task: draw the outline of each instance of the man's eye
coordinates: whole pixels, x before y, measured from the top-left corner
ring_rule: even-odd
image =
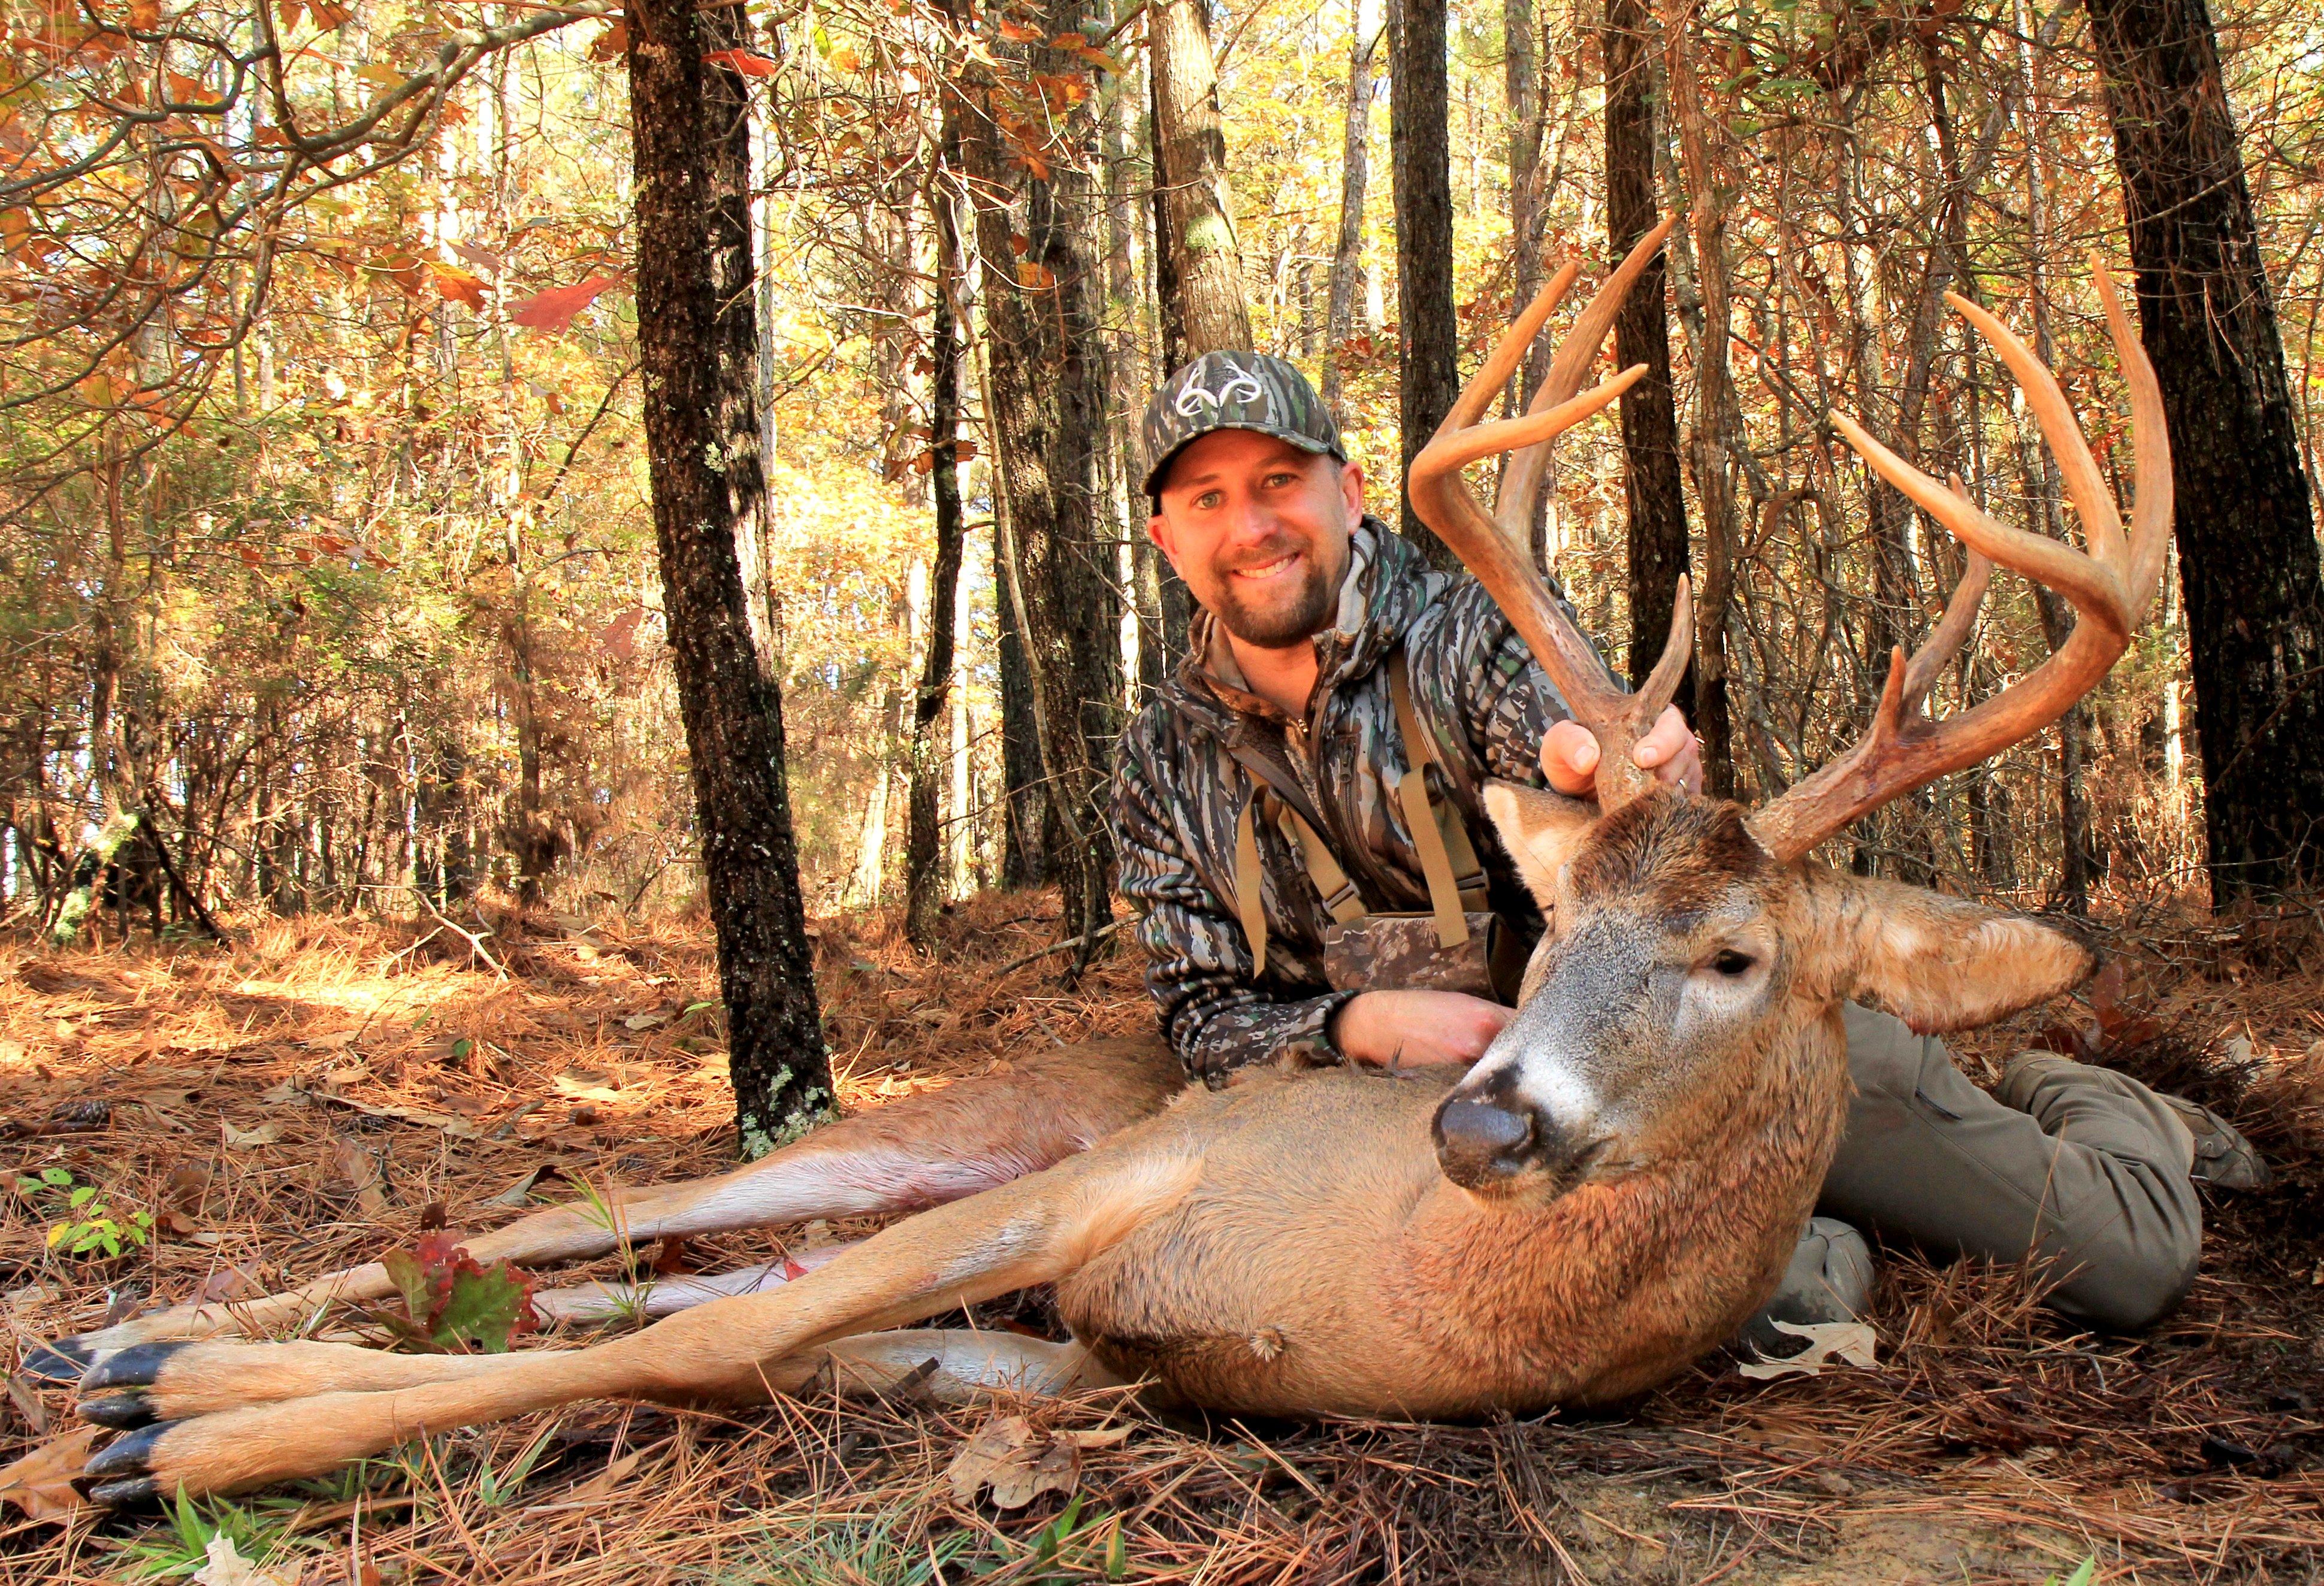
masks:
[[[1213,490],[1204,492],[1196,497],[1192,504],[1195,509],[1204,510],[1213,509],[1222,502],[1222,496],[1221,492]]]

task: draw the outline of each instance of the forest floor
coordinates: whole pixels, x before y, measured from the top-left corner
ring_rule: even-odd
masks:
[[[272,1560],[245,1586],[476,1581],[1452,1581],[1703,1582],[2043,1581],[2095,1556],[2097,1581],[2290,1581],[2324,1579],[2324,959],[2301,921],[2228,929],[2160,913],[2115,930],[2128,983],[2098,1013],[2061,1004],[1962,1044],[1972,1072],[2047,1031],[2097,1041],[2108,1059],[2225,1108],[2264,1143],[2280,1173],[2272,1193],[2215,1200],[2201,1279],[2171,1323],[2135,1340],[2079,1335],[2037,1306],[2030,1274],[1883,1254],[1877,1366],[1755,1382],[1721,1352],[1620,1413],[1469,1427],[1159,1426],[1101,1399],[954,1409],[804,1399],[733,1416],[598,1406],[438,1438],[333,1481],[159,1521],[0,1510],[0,1581],[74,1583],[194,1574],[207,1528],[224,1524],[244,1556]],[[683,1179],[726,1166],[733,1137],[706,931],[698,921],[499,918],[481,944],[414,926],[316,921],[252,922],[226,949],[193,942],[60,951],[0,940],[0,1312],[11,1352],[165,1302],[255,1294],[409,1243],[429,1222],[475,1231],[596,1186]],[[818,967],[845,1105],[867,1107],[1051,1044],[1148,1028],[1150,1012],[1121,957],[1068,991],[1056,956],[999,971],[1050,938],[1055,899],[996,894],[963,908],[945,954],[923,960],[883,918],[822,922]],[[1005,1414],[1027,1416],[1037,1449],[1055,1432],[1130,1426],[1079,1453],[1077,1489],[1007,1513],[954,1497],[947,1473],[970,1437]],[[151,1242],[111,1261],[51,1253],[44,1237],[71,1190],[7,1187],[48,1169],[97,1192],[76,1218],[143,1208],[158,1218]],[[0,1464],[75,1431],[67,1398],[12,1378],[0,1409]],[[847,1233],[810,1224],[658,1251],[665,1271],[768,1261]]]

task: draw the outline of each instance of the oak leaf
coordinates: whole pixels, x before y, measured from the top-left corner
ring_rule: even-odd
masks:
[[[513,324],[528,328],[556,334],[568,328],[574,318],[603,292],[620,284],[618,276],[594,275],[572,286],[550,289],[528,298],[514,307],[510,316]]]
[[[757,78],[773,76],[779,69],[779,63],[770,58],[744,49],[735,48],[709,52],[703,57],[706,64],[725,67],[742,76]]]

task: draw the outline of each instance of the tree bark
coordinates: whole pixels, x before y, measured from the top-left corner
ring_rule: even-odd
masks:
[[[1007,508],[995,577],[1018,610],[1048,800],[1065,844],[1054,869],[1065,903],[1064,934],[1086,938],[1111,922],[1111,843],[1102,813],[1109,756],[1120,728],[1120,666],[1118,595],[1105,571],[1113,564],[1111,527],[1102,511],[1107,380],[1098,314],[1102,280],[1092,244],[1099,231],[1094,115],[1087,99],[1067,115],[1023,180],[1021,206],[1013,216],[1004,197],[1011,189],[990,102],[1005,91],[982,72],[968,89],[989,102],[963,119],[964,156],[976,197],[989,334],[986,395]],[[1039,44],[1028,50],[1027,67],[1038,77],[1076,70],[1075,59]],[[1054,0],[1045,19],[1053,36],[1082,30],[1083,0]],[[1009,245],[1013,230],[1026,242],[1020,257]]]
[[[1167,216],[1172,316],[1184,345],[1173,354],[1173,366],[1212,351],[1249,348],[1252,344],[1248,302],[1225,179],[1226,148],[1210,35],[1202,0],[1153,0],[1148,8],[1157,199]]]
[[[1391,167],[1397,233],[1400,461],[1406,472],[1433,435],[1458,395],[1458,331],[1453,292],[1452,222],[1448,137],[1449,106],[1446,52],[1447,0],[1389,0],[1391,46]],[[1437,567],[1457,571],[1460,563],[1415,514],[1406,498],[1402,508],[1401,529]]]
[[[2124,186],[2144,344],[2160,378],[2172,453],[2178,543],[2206,791],[2206,821],[2214,901],[2324,882],[2324,582],[2272,297],[2209,15],[2204,0],[2089,0],[2089,14]]]
[[[740,9],[696,10],[692,0],[640,0],[628,10],[628,54],[634,146],[639,343],[650,484],[666,612],[701,834],[701,857],[717,946],[742,1151],[759,1156],[829,1117],[834,1096],[812,974],[788,796],[779,688],[753,646],[737,554],[737,525],[765,509],[755,396],[756,334],[748,201],[749,157],[744,80],[728,69],[705,68],[704,53],[748,43]]]
[[[953,305],[961,267],[954,203],[949,186],[957,160],[957,124],[945,129],[944,163],[928,182],[928,198],[937,245],[934,322],[931,329],[930,479],[936,540],[925,662],[916,694],[910,747],[907,850],[907,937],[923,950],[931,946],[945,893],[945,869],[939,814],[940,789],[948,767],[939,729],[944,726],[954,665],[954,613],[964,537],[957,452],[961,405],[960,348]],[[948,97],[947,121],[954,115]]]
[[[1690,219],[1703,301],[1704,325],[1696,353],[1696,401],[1688,445],[1704,531],[1703,576],[1695,603],[1695,728],[1701,738],[1705,790],[1717,798],[1735,794],[1726,628],[1732,590],[1736,536],[1735,464],[1729,447],[1729,415],[1735,406],[1730,373],[1730,274],[1725,250],[1725,220],[1730,195],[1711,144],[1711,134],[1682,18],[1666,18],[1665,44],[1671,96],[1675,105],[1689,194]]]
[[[1620,420],[1626,460],[1628,520],[1629,674],[1634,686],[1645,682],[1667,637],[1679,580],[1689,572],[1688,537],[1668,336],[1665,260],[1658,252],[1632,289],[1615,324],[1617,368],[1646,363],[1648,372],[1620,400]],[[1659,222],[1655,196],[1655,121],[1647,0],[1608,0],[1603,41],[1606,89],[1606,161],[1610,261],[1618,261]],[[1692,662],[1676,696],[1692,716]]]
[[[1381,33],[1367,14],[1372,8],[1358,1],[1351,18],[1351,38],[1343,122],[1343,162],[1341,216],[1328,285],[1321,396],[1327,409],[1338,414],[1342,392],[1342,349],[1351,331],[1361,269],[1363,216],[1369,179],[1369,127],[1374,80],[1373,63]]]

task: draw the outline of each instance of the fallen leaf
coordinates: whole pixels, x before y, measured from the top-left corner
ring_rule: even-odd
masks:
[[[298,1586],[302,1572],[295,1563],[263,1566],[243,1557],[230,1535],[220,1533],[208,1541],[206,1550],[208,1563],[191,1577],[194,1586]]]
[[[633,1031],[641,1031],[668,1022],[670,1017],[667,1011],[655,1010],[641,1013],[629,1016],[622,1021],[623,1027]]]
[[[0,1502],[13,1503],[33,1521],[62,1521],[89,1506],[70,1481],[81,1473],[101,1428],[88,1426],[40,1446],[0,1471]]]
[[[383,1190],[383,1175],[380,1153],[353,1140],[342,1139],[336,1145],[334,1164],[337,1173],[353,1190],[357,1206],[366,1215],[377,1217],[388,1209],[388,1198]]]
[[[946,1472],[953,1497],[963,1504],[973,1502],[979,1492],[989,1489],[994,1506],[1004,1510],[1021,1508],[1045,1492],[1072,1493],[1079,1480],[1082,1445],[1074,1435],[1036,1434],[1023,1416],[1010,1416],[988,1423],[960,1450]]]
[[[226,1150],[247,1151],[275,1143],[281,1139],[282,1130],[279,1123],[268,1123],[249,1130],[240,1130],[221,1117],[220,1125],[221,1141]]]
[[[533,1168],[508,1189],[490,1198],[487,1204],[521,1207],[529,1205],[533,1187],[547,1168],[546,1164]]]
[[[1816,1376],[1834,1361],[1859,1367],[1871,1367],[1877,1363],[1877,1334],[1868,1323],[1831,1323],[1799,1325],[1778,1320],[1772,1325],[1781,1332],[1809,1340],[1806,1349],[1785,1359],[1739,1365],[1738,1373],[1751,1380],[1766,1380],[1790,1375]]]

